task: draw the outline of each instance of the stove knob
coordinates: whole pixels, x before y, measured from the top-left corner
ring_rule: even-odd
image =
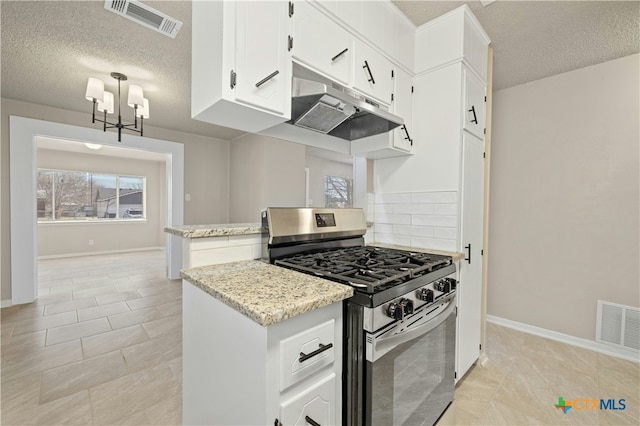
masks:
[[[403,318],[403,314],[404,314],[402,305],[398,303],[394,302],[393,302],[388,306],[387,311],[388,316],[397,320],[402,320]]]
[[[433,290],[425,288],[421,288],[417,293],[417,296],[419,299],[429,303],[433,302],[434,298],[434,294]]]
[[[403,309],[405,315],[409,315],[413,314],[414,310],[414,303],[412,300],[408,299],[402,299],[401,302]]]
[[[449,284],[449,291],[452,291],[456,289],[457,287],[457,281],[453,278],[445,278],[445,279]]]

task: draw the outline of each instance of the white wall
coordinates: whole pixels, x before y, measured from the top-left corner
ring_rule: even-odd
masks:
[[[597,299],[638,307],[640,303],[639,195],[640,191],[640,163],[639,54],[494,92],[493,104],[490,220],[487,310],[491,315],[590,340],[595,338]]]
[[[297,207],[304,206],[305,200],[305,146],[265,136],[253,134],[248,134],[230,142],[229,213],[229,222],[234,223],[255,223],[261,220],[260,211],[267,207]]]
[[[92,252],[125,250],[164,246],[166,238],[163,229],[166,222],[166,207],[165,162],[140,160],[46,149],[39,149],[37,157],[38,167],[59,170],[75,170],[146,177],[146,220],[141,222],[77,223],[42,223],[38,225],[38,256],[65,255]],[[95,243],[91,246],[87,243],[91,239]]]
[[[354,180],[354,169],[353,164],[329,160],[327,159],[312,155],[306,155],[305,160],[306,166],[309,170],[309,197],[311,200],[310,207],[325,207],[325,176],[336,176]]]
[[[229,220],[227,207],[228,193],[228,159],[229,145],[228,141],[159,128],[145,124],[145,137],[184,143],[184,186],[185,192],[191,194],[192,202],[184,204],[184,224],[209,223],[225,223]],[[1,277],[0,300],[11,300],[11,284],[10,199],[9,122],[9,116],[11,115],[90,128],[97,128],[91,124],[91,115],[2,98],[1,103],[0,172],[1,170],[0,189],[1,202],[0,227],[2,237],[0,247],[0,271]],[[201,163],[206,161],[207,167],[193,167]],[[201,205],[192,200],[207,200]]]

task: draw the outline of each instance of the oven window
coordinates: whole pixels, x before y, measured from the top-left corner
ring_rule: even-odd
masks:
[[[433,425],[453,399],[455,359],[455,316],[453,312],[442,324],[426,334],[398,346],[373,363],[367,362],[369,385],[367,390],[369,394],[370,417],[365,424],[384,425]]]

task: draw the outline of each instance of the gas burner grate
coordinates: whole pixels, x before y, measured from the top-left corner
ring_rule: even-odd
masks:
[[[278,259],[274,263],[302,272],[317,275],[345,284],[351,285],[369,293],[375,293],[421,276],[452,263],[450,256],[365,246],[361,247],[335,248],[297,254]]]

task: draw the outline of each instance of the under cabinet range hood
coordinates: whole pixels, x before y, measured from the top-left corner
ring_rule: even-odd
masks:
[[[404,124],[403,119],[384,110],[377,104],[365,98],[359,98],[357,94],[351,92],[344,88],[331,86],[321,82],[297,77],[293,77],[292,87],[291,120],[286,123],[296,126],[350,141],[389,132],[395,128]]]

